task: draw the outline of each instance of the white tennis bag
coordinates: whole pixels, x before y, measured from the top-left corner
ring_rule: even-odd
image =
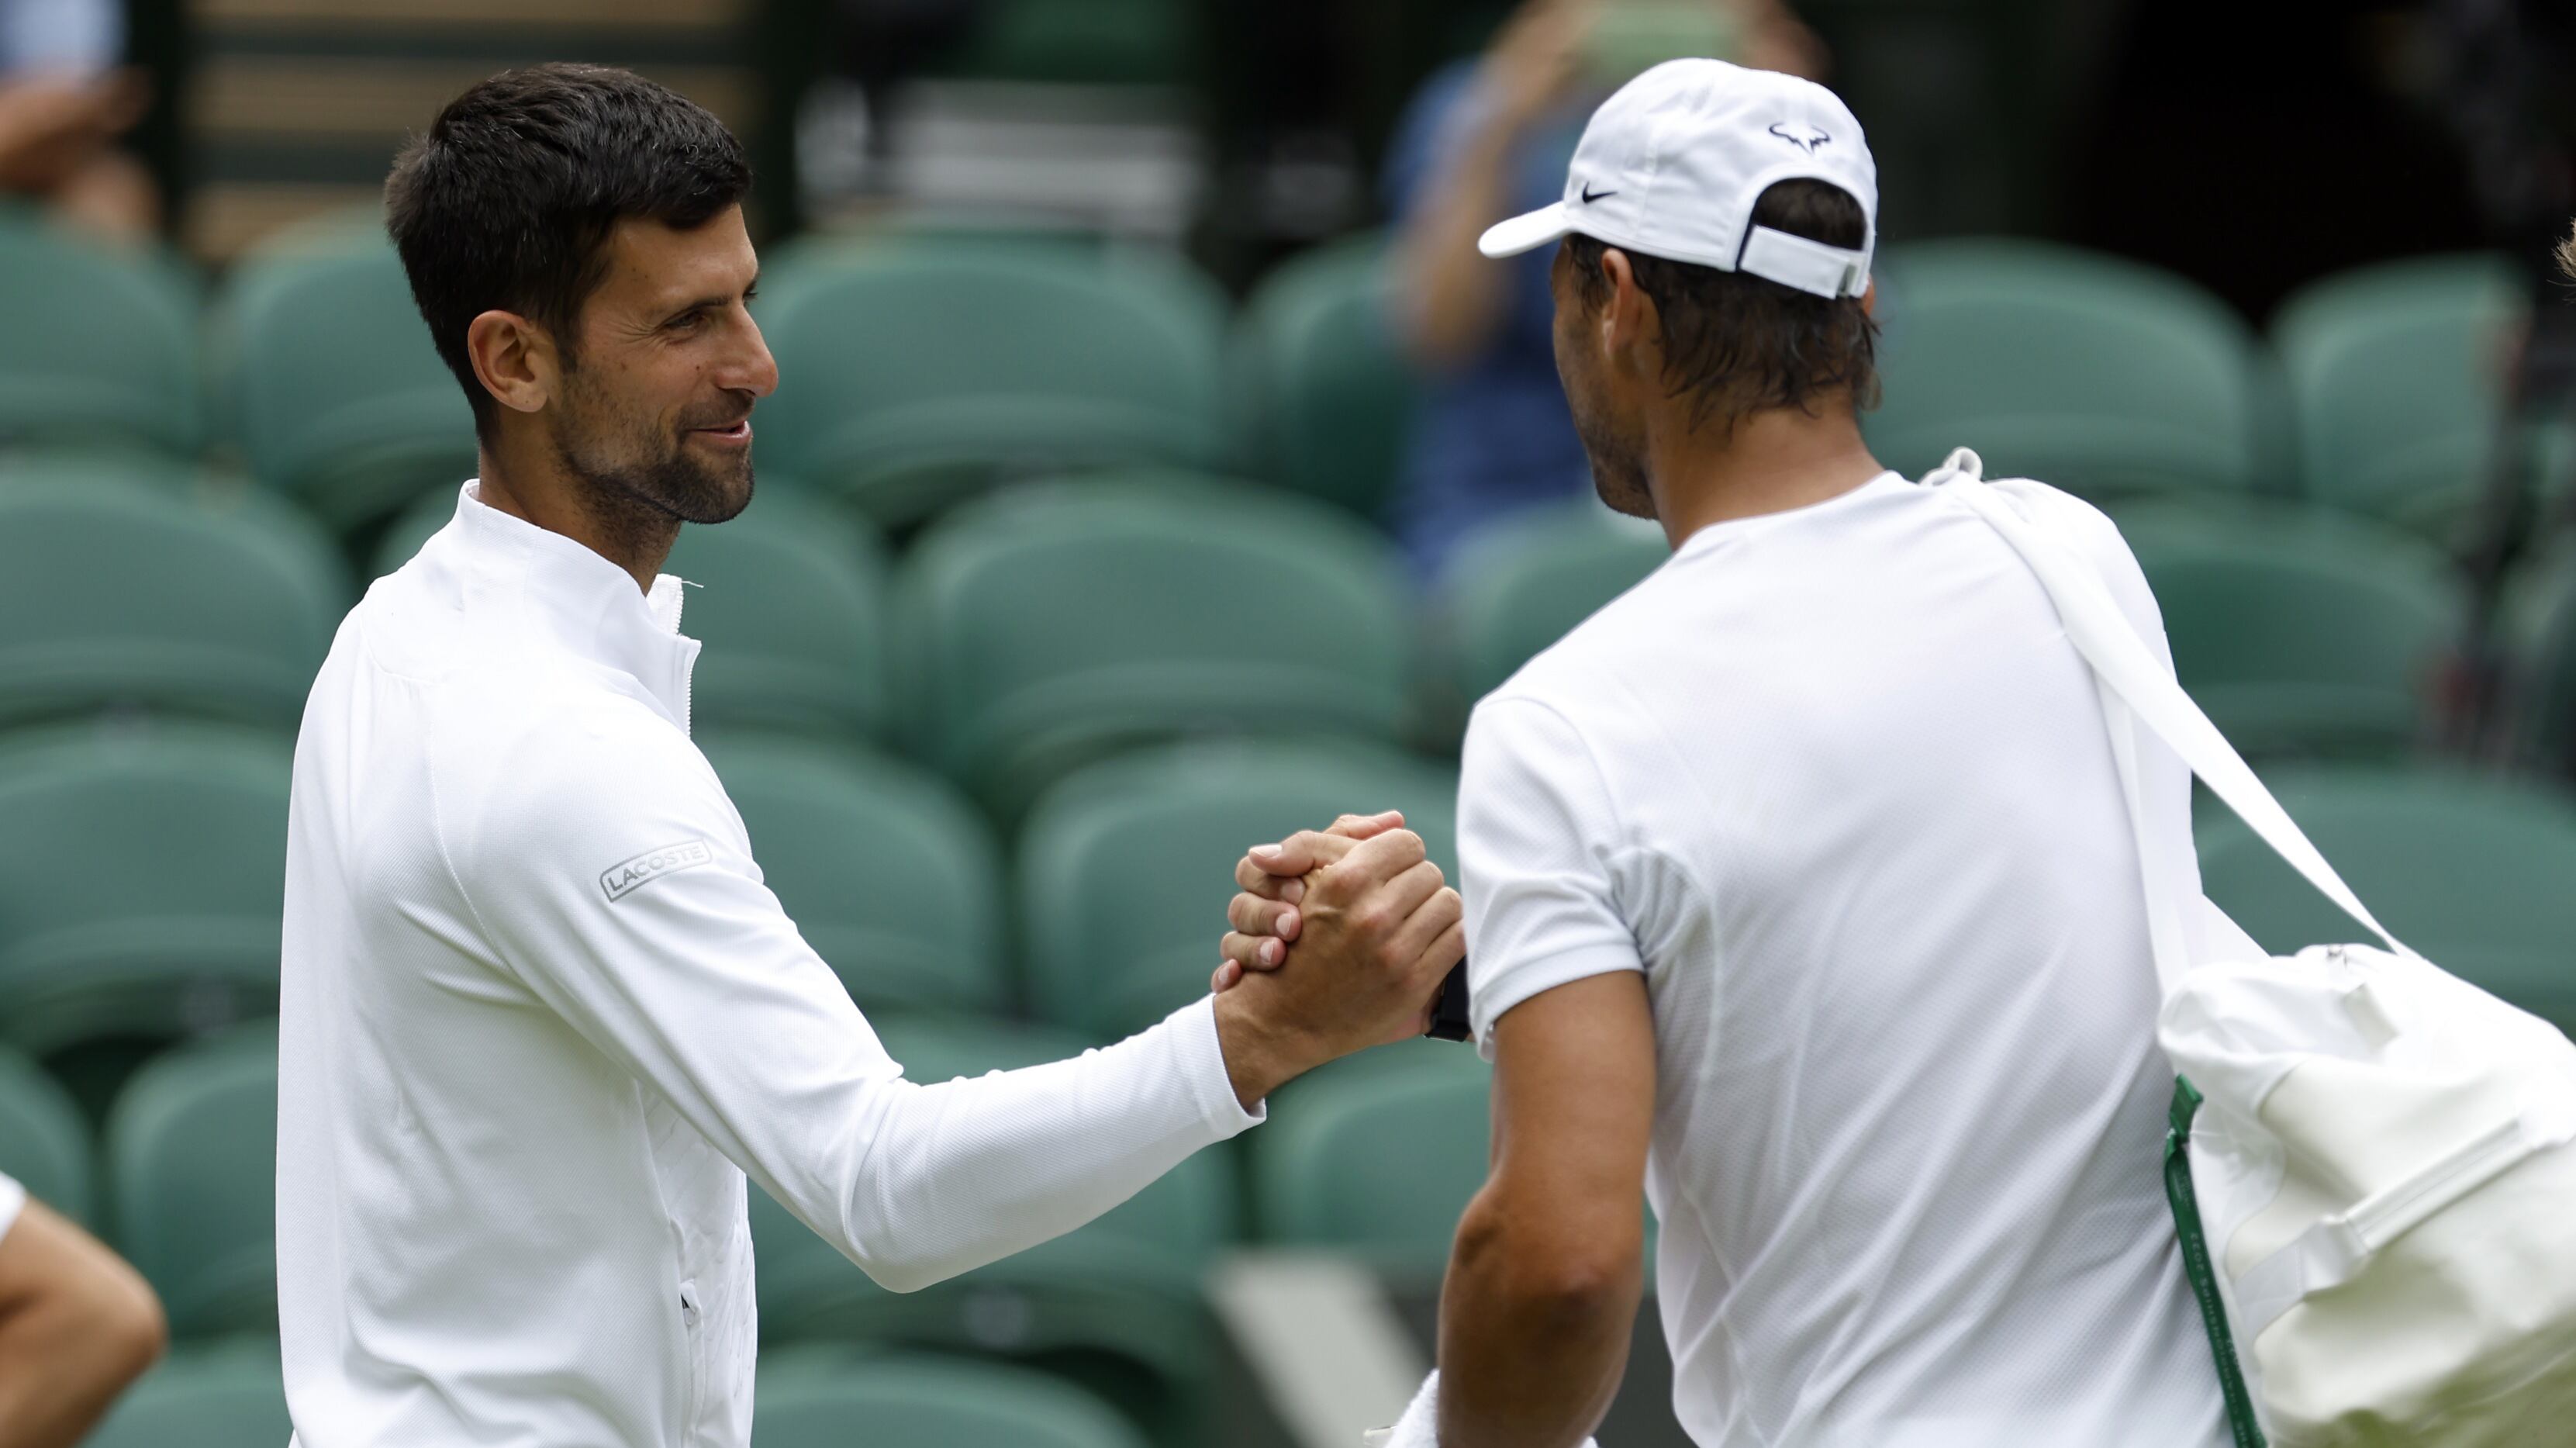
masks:
[[[2576,1443],[2576,1150],[2576,1048],[2556,1028],[2441,971],[2391,938],[2340,879],[2129,625],[2090,562],[1981,481],[1979,459],[1963,448],[1926,481],[1986,518],[2030,564],[2099,681],[2136,822],[2136,727],[2157,735],[2256,833],[2382,944],[2314,945],[2291,957],[2188,961],[2178,893],[2147,881],[2155,957],[2164,992],[2159,1037],[2181,1080],[2167,1149],[2167,1185],[2240,1445],[2499,1448]]]

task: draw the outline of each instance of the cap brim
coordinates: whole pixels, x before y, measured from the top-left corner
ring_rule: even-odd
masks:
[[[1554,243],[1579,229],[1573,217],[1562,201],[1496,224],[1484,232],[1478,242],[1479,251],[1488,258],[1512,257]]]

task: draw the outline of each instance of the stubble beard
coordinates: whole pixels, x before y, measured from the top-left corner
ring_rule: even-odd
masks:
[[[704,460],[689,455],[686,437],[663,436],[651,423],[623,427],[596,397],[585,397],[552,435],[558,464],[581,488],[585,508],[619,543],[647,547],[657,540],[666,548],[681,523],[714,524],[730,521],[749,505],[756,479],[748,451],[731,458]],[[621,435],[626,444],[615,457],[601,442]]]
[[[1657,515],[1641,445],[1608,422],[1597,410],[1568,397],[1576,429],[1588,458],[1596,491],[1603,503],[1614,511],[1630,517],[1653,520]]]

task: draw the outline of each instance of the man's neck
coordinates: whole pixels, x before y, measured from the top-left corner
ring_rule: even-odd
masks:
[[[628,573],[647,595],[678,537],[680,521],[637,501],[628,506],[603,505],[594,490],[567,475],[542,443],[485,442],[479,449],[479,498],[485,505],[580,543]]]
[[[1854,414],[1828,404],[1821,416],[1790,409],[1766,411],[1742,419],[1730,432],[1674,427],[1650,446],[1649,466],[1664,532],[1674,548],[1702,529],[1718,523],[1797,509],[1824,502],[1860,487],[1886,471],[1862,440]]]

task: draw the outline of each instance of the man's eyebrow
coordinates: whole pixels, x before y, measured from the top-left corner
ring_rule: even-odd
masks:
[[[695,311],[726,306],[735,300],[737,296],[747,297],[756,291],[760,278],[756,273],[754,278],[737,293],[712,294],[692,299],[670,308],[665,313],[666,318],[676,318]]]

